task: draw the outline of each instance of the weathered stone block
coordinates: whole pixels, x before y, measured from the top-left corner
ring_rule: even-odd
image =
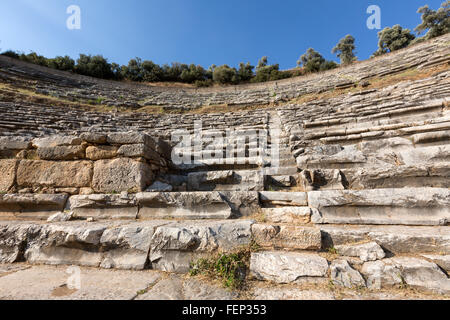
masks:
[[[250,268],[251,274],[258,279],[261,280],[273,281],[277,283],[291,283],[296,281],[303,277],[325,277],[328,271],[328,263],[326,259],[321,257],[317,254],[301,253],[271,252],[260,252],[251,254]]]
[[[319,209],[322,219],[318,219],[317,223],[342,224],[364,224],[419,225],[446,225],[450,219],[450,212],[448,209],[450,205],[450,190],[442,188],[399,188],[397,189],[380,189],[357,191],[350,190],[336,191],[318,191],[308,192],[308,202],[311,207]]]
[[[0,170],[1,174],[0,179],[0,193],[4,193],[8,191],[14,184],[16,175],[16,171],[17,161],[15,160],[0,160]]]
[[[40,219],[46,220],[50,216],[55,213],[59,212],[63,210],[68,197],[66,194],[5,194],[0,196],[0,217],[10,219],[29,219],[33,220]]]
[[[121,159],[107,160],[100,160],[95,162],[92,186],[95,191],[99,193],[106,193],[126,191],[131,192],[139,192],[144,190],[151,184],[153,177],[152,170],[148,164],[125,158],[119,158]]]
[[[124,157],[136,158],[141,157],[159,164],[161,159],[160,155],[155,151],[148,146],[149,145],[141,144],[131,144],[127,145],[123,145],[118,149],[117,154]]]
[[[109,159],[113,158],[117,156],[117,147],[113,146],[89,146],[86,150],[86,158],[94,161],[104,159]]]
[[[232,209],[222,197],[220,193],[216,192],[188,192],[184,193],[176,192],[172,193],[156,192],[154,193],[138,193],[136,196],[140,207],[139,214],[139,219],[158,218],[171,218],[194,219],[229,219],[232,215]]]
[[[21,187],[88,187],[91,185],[92,175],[92,163],[89,161],[82,161],[60,162],[37,160],[38,161],[28,160],[21,160],[17,170],[17,184]]]
[[[230,252],[249,245],[251,241],[251,227],[253,221],[238,220],[240,221],[189,222],[172,223],[157,228],[153,236],[152,241],[150,255],[150,260],[154,269],[170,272],[177,272],[184,273],[189,271],[190,263],[196,259],[204,255],[210,255],[215,252]]]
[[[82,139],[78,137],[74,136],[53,135],[53,136],[46,137],[42,138],[37,138],[33,140],[32,141],[32,145],[37,148],[43,148],[41,147],[47,148],[61,146],[81,145],[82,141]]]
[[[85,150],[84,146],[79,145],[77,146],[63,146],[45,147],[41,147],[37,149],[37,153],[38,157],[42,160],[68,160],[85,159]]]
[[[383,249],[375,242],[369,242],[364,244],[342,245],[338,245],[334,247],[341,256],[356,257],[360,258],[364,262],[370,261],[374,261],[382,259],[385,257],[385,253]]]
[[[73,211],[75,215],[79,218],[111,219],[134,219],[137,217],[138,209],[137,203],[135,197],[132,195],[93,194],[92,194],[90,195],[79,195],[70,197],[66,206],[67,210]]]
[[[367,287],[364,279],[358,271],[352,268],[346,260],[334,260],[331,265],[331,279],[335,285],[348,288],[354,288]]]
[[[147,263],[152,237],[156,228],[170,222],[156,221],[149,222],[132,223],[108,229],[103,232],[100,242],[105,251],[102,261],[100,266],[104,268],[131,269],[134,270],[140,270],[144,269]]]
[[[310,250],[320,250],[321,246],[321,233],[319,229],[311,227],[280,226],[273,225],[254,224],[252,227],[252,232],[254,239],[259,246],[266,247],[287,249]]]

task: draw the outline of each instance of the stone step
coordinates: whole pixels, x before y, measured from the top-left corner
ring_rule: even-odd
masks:
[[[262,213],[265,220],[269,222],[280,223],[284,223],[296,225],[303,224],[307,224],[311,222],[312,209],[306,206],[286,206],[288,207],[265,208],[261,208]]]
[[[216,252],[231,252],[251,244],[251,226],[254,222],[245,220],[200,222],[196,221],[179,222],[166,220],[155,221],[135,222],[123,221],[90,223],[77,221],[56,223],[0,222],[0,263],[12,263],[24,260],[31,264],[72,265],[107,268],[139,270],[148,268],[170,272],[188,272],[191,262],[203,256],[208,256]]]
[[[313,222],[323,224],[345,224],[412,225],[424,226],[433,225],[447,225],[450,220],[450,190],[443,188],[400,188],[396,189],[380,189],[356,191],[349,190],[316,191],[308,192],[308,205],[319,210],[320,216],[314,217]]]
[[[74,195],[70,197],[66,194],[10,194],[0,195],[0,220],[11,220],[44,221],[56,214],[64,212],[72,212],[77,219],[114,220],[127,219],[131,220],[142,219],[167,219],[171,218],[182,219],[226,219],[250,215],[257,211],[259,207],[258,193],[249,191],[214,191],[210,192],[150,192],[134,194],[129,194],[125,192],[121,194],[106,194]]]
[[[450,294],[450,279],[436,264],[425,259],[407,256],[400,256],[361,263],[358,267],[354,263],[350,264],[349,259],[337,258],[330,261],[319,254],[300,252],[266,251],[252,253],[250,263],[250,275],[256,279],[281,284],[293,284],[308,283],[314,285],[325,284],[329,280],[334,286],[344,288],[368,288],[372,290],[379,290],[385,288],[390,288],[405,284],[413,288],[438,294],[446,295]]]
[[[266,176],[266,185],[268,185],[285,188],[291,187],[295,185],[296,183],[295,178],[294,176],[286,175],[280,175],[278,176]]]
[[[257,170],[237,171],[228,170],[226,171],[213,171],[189,173],[188,176],[188,181],[187,185],[188,191],[224,191],[228,190],[235,191],[264,191],[264,177],[261,171]]]
[[[263,192],[259,192],[260,201],[261,201],[263,205],[271,205],[292,206],[296,207],[301,206],[308,206],[307,194],[303,192],[275,192],[265,191]]]
[[[99,195],[73,196],[69,198],[66,209],[72,211],[78,218],[113,219],[180,219],[228,219],[234,216],[243,216],[252,214],[259,206],[257,192],[224,191],[222,192],[213,191],[211,192],[147,192],[135,194],[115,195]]]
[[[450,226],[398,226],[386,225],[382,226],[368,225],[351,226],[335,225],[320,226],[322,234],[322,242],[324,251],[341,245],[374,241],[384,248],[387,251],[396,254],[407,254],[426,253],[444,255],[450,255]]]
[[[276,176],[295,175],[298,173],[298,169],[297,166],[288,166],[286,167],[271,167],[263,168],[263,171],[265,175],[272,176]]]

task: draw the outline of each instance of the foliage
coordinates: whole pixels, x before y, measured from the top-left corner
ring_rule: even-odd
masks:
[[[411,44],[415,37],[409,29],[403,29],[400,25],[396,25],[391,28],[387,27],[378,33],[379,42],[378,45],[378,50],[373,54],[376,56],[395,51],[406,47]]]
[[[79,74],[100,78],[106,79],[110,79],[114,78],[114,74],[112,71],[111,65],[103,56],[99,55],[94,56],[88,55],[80,54],[80,56],[75,67],[75,72]]]
[[[213,78],[214,82],[217,82],[221,84],[235,84],[239,82],[238,71],[234,68],[232,68],[227,65],[223,65],[218,67],[214,68],[213,74]]]
[[[418,9],[418,13],[423,14],[421,15],[422,23],[414,29],[420,34],[428,30],[425,36],[426,39],[429,39],[443,35],[450,32],[450,0],[449,0],[441,4],[441,8],[436,11],[430,9],[427,5]]]
[[[356,58],[354,51],[356,49],[355,44],[355,39],[352,35],[347,35],[346,37],[341,39],[337,45],[332,49],[332,53],[337,53],[337,55],[340,59],[342,65],[347,65],[352,63]]]
[[[242,63],[240,63],[238,71],[238,76],[241,82],[247,82],[251,80],[254,76],[254,66],[252,66],[248,61],[246,64]]]
[[[322,55],[314,50],[313,48],[309,48],[305,54],[303,54],[297,62],[297,66],[303,66],[306,72],[312,73],[322,71],[333,69],[337,67],[337,64],[334,62],[325,60]]]
[[[58,56],[53,59],[49,59],[48,62],[48,66],[55,69],[66,71],[73,71],[75,66],[75,61],[68,56],[60,57],[62,56]]]
[[[202,258],[191,264],[190,269],[190,276],[203,275],[209,276],[223,281],[224,286],[231,288],[237,288],[241,287],[245,278],[245,275],[250,254],[250,250],[244,250],[237,253],[225,254],[219,254],[218,256],[211,258]]]

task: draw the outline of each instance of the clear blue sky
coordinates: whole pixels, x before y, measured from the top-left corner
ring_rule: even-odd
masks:
[[[111,61],[126,65],[129,59],[137,56],[161,64],[173,62],[194,63],[208,67],[212,64],[237,66],[240,61],[249,61],[255,65],[260,57],[269,56],[269,63],[279,63],[282,69],[293,68],[300,55],[312,46],[328,59],[338,60],[331,52],[332,47],[346,34],[352,34],[356,39],[358,59],[367,59],[377,48],[377,30],[369,30],[366,26],[367,15],[366,10],[369,5],[379,5],[382,13],[382,27],[398,24],[412,29],[420,23],[420,15],[415,12],[421,6],[427,4],[436,10],[444,0],[232,0],[21,0],[0,0],[0,47],[2,51],[12,49],[27,53],[34,51],[45,56],[68,55],[76,59],[79,53],[102,54]],[[81,30],[68,30],[65,22],[69,16],[66,12],[67,7],[74,4],[81,8]]]

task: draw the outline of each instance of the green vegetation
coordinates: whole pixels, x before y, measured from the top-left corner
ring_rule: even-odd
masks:
[[[337,55],[340,59],[341,61],[341,65],[346,65],[350,64],[356,60],[356,57],[354,51],[356,49],[355,44],[355,39],[352,35],[347,35],[345,38],[341,39],[337,45],[332,49],[332,53],[337,53]]]
[[[221,280],[224,286],[229,288],[238,289],[242,287],[245,277],[249,259],[250,257],[250,250],[243,250],[237,253],[225,254],[220,254],[211,258],[202,258],[191,264],[190,271],[190,276],[204,275]]]
[[[379,41],[378,46],[378,50],[374,54],[374,56],[378,56],[386,53],[395,51],[400,49],[405,48],[411,44],[415,37],[409,29],[403,29],[400,25],[396,25],[391,28],[387,27],[378,33]]]
[[[311,73],[328,70],[336,68],[337,66],[336,62],[325,60],[320,53],[316,52],[313,48],[309,48],[305,54],[301,56],[297,63],[299,67],[302,65],[306,72]]]
[[[447,2],[442,3],[441,7],[436,11],[429,9],[428,5],[423,7],[419,8],[418,13],[422,14],[421,18],[423,22],[414,30],[420,34],[428,30],[425,36],[426,39],[429,39],[443,35],[450,32],[450,0],[445,1]]]
[[[256,68],[248,62],[239,64],[239,69],[227,65],[217,66],[213,65],[207,70],[199,65],[174,62],[170,65],[166,64],[161,66],[151,61],[138,58],[131,59],[127,65],[122,65],[111,63],[101,55],[80,55],[76,62],[68,56],[60,56],[50,59],[33,52],[27,54],[14,52],[10,50],[2,53],[2,55],[27,62],[56,69],[99,78],[118,80],[128,80],[142,82],[176,82],[192,84],[198,87],[207,87],[216,84],[233,84],[263,82],[295,77],[307,73],[319,72],[339,67],[335,62],[325,60],[321,54],[311,48],[298,60],[297,65],[304,67],[283,71],[279,70],[279,64],[268,65],[268,57],[263,57],[259,62]],[[419,8],[417,13],[421,14],[422,23],[414,29],[418,35],[425,33],[423,37],[417,38],[409,29],[405,29],[398,25],[386,28],[378,33],[379,38],[378,49],[373,56],[377,56],[404,48],[410,45],[448,33],[450,29],[450,0],[446,0],[438,10],[433,10],[426,6]],[[347,65],[356,60],[355,53],[355,38],[347,34],[332,50],[340,59],[341,65]]]

